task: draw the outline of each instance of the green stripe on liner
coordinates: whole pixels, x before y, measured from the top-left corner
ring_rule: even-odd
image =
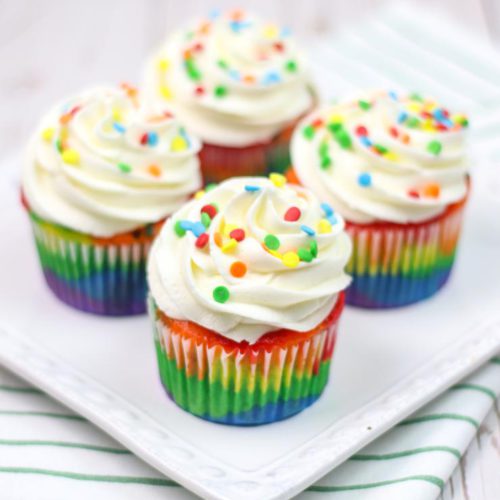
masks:
[[[80,416],[76,415],[67,414],[63,414],[48,412],[24,411],[12,411],[0,410],[0,416],[27,416],[44,417],[62,419],[82,421],[87,421],[86,419]]]
[[[411,418],[401,422],[396,426],[403,426],[426,422],[438,420],[454,420],[467,422],[474,426],[475,428],[479,428],[479,423],[474,419],[470,417],[463,415],[451,413],[445,413],[441,414],[434,414]]]
[[[50,476],[84,481],[105,482],[110,483],[133,484],[139,484],[157,486],[180,486],[173,481],[167,479],[143,477],[123,476],[86,474],[64,471],[22,467],[0,467],[0,473],[31,474]]]
[[[308,488],[307,491],[320,492],[336,492],[368,489],[400,483],[412,481],[424,481],[433,484],[442,490],[445,484],[443,480],[438,477],[430,475],[414,475],[392,480],[388,480],[379,482],[353,485],[337,486],[324,486],[314,485]]]
[[[0,446],[40,446],[57,447],[88,450],[116,454],[131,455],[130,451],[123,449],[100,446],[81,443],[66,442],[60,441],[27,440],[0,440]]]
[[[381,461],[395,459],[430,452],[445,452],[454,455],[457,459],[461,459],[461,453],[457,449],[445,446],[428,446],[430,447],[425,447],[385,454],[358,454],[353,456],[348,460],[357,461]]]
[[[452,390],[468,390],[477,391],[487,395],[494,401],[496,401],[497,397],[495,392],[491,389],[487,387],[478,384],[464,383],[459,383],[449,389]]]
[[[16,387],[12,386],[0,385],[0,391],[11,392],[30,394],[45,394],[40,390],[35,388],[29,387]]]

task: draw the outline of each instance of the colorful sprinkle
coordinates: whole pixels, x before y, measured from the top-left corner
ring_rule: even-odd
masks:
[[[125,133],[126,130],[124,126],[121,124],[117,122],[113,122],[113,127],[115,130],[116,131],[121,134]]]
[[[195,193],[194,198],[197,200],[201,199],[205,194],[205,190],[200,190]]]
[[[201,222],[205,228],[208,228],[210,226],[211,222],[211,217],[206,212],[202,212],[204,213],[201,213]]]
[[[361,100],[358,101],[359,108],[365,111],[369,110],[371,107],[371,103],[367,101]]]
[[[160,177],[162,173],[162,172],[159,166],[154,164],[150,165],[147,168],[148,173],[154,177]]]
[[[299,208],[294,206],[291,206],[286,212],[284,216],[284,220],[288,222],[293,222],[297,221],[300,217],[301,216],[301,212]]]
[[[205,190],[208,192],[216,188],[217,187],[217,183],[208,183],[207,185],[206,183]]]
[[[201,249],[205,247],[209,240],[209,237],[207,233],[202,233],[201,235],[197,237],[195,244],[196,247]]]
[[[427,146],[427,151],[432,154],[436,156],[440,154],[442,150],[442,144],[438,141],[434,140],[434,141],[429,142]]]
[[[233,277],[240,278],[244,277],[247,271],[247,267],[246,264],[240,261],[236,261],[231,264],[230,268],[230,272]]]
[[[428,184],[424,187],[423,192],[424,196],[432,198],[438,198],[440,194],[440,187],[439,185],[434,183],[429,183],[431,184]]]
[[[202,207],[200,211],[203,215],[203,213],[207,214],[212,220],[216,215],[217,213],[217,209],[215,205],[211,204],[207,204]]]
[[[245,238],[245,232],[243,229],[239,228],[235,229],[233,229],[229,234],[230,238],[231,238],[239,242],[243,241]]]
[[[413,197],[411,198],[416,198],[416,199],[420,198],[420,195],[418,191],[414,189],[410,189],[408,192],[408,196]]]
[[[368,135],[368,131],[366,127],[362,125],[360,125],[356,127],[355,132],[357,136],[366,136]]]
[[[270,181],[277,187],[279,188],[284,186],[287,182],[287,180],[285,176],[281,174],[277,173],[271,173],[269,176]]]
[[[358,184],[363,187],[370,187],[372,183],[372,179],[370,174],[365,172],[363,173],[361,173],[358,177]]]
[[[310,250],[305,248],[300,248],[297,252],[298,256],[300,260],[306,262],[310,262],[313,260],[313,256]]]
[[[316,240],[312,240],[310,243],[310,251],[313,257],[316,258],[318,254],[318,246]]]
[[[313,237],[316,233],[312,228],[304,224],[300,226],[300,229],[309,236]]]
[[[237,242],[236,240],[231,238],[229,241],[222,245],[221,250],[225,253],[229,252],[233,250],[237,247]]]
[[[42,139],[48,142],[52,140],[53,137],[55,132],[54,128],[50,127],[49,128],[45,128],[41,133]]]
[[[68,149],[62,152],[62,159],[65,163],[73,165],[78,165],[80,161],[80,156],[78,152],[76,150],[72,149]]]
[[[148,140],[148,135],[149,134],[145,133],[141,135],[140,139],[140,143],[143,147],[144,146],[147,144]]]
[[[318,231],[320,234],[324,234],[329,233],[332,231],[332,224],[326,219],[321,219],[318,223]]]
[[[188,147],[188,145],[185,138],[184,137],[180,135],[176,135],[172,140],[170,146],[171,151],[176,152],[185,151]]]
[[[158,143],[158,134],[155,132],[149,132],[147,138],[147,139],[149,146],[153,147],[157,145]]]
[[[282,258],[282,261],[285,266],[292,268],[296,267],[299,264],[300,260],[299,256],[297,253],[293,252],[290,251],[285,253]]]
[[[250,185],[245,185],[245,191],[250,192],[256,192],[261,190],[260,186]]]
[[[203,233],[205,232],[205,226],[201,223],[203,222],[193,222],[191,226],[191,230],[196,237],[198,237]]]
[[[216,302],[220,303],[224,303],[229,299],[230,295],[230,293],[227,287],[223,286],[219,286],[213,289],[213,297]]]
[[[265,246],[271,250],[278,250],[280,246],[280,241],[275,235],[269,234],[264,238],[264,242]]]
[[[322,202],[320,206],[324,213],[327,217],[332,215],[334,214],[334,210],[333,209],[328,203],[324,202]]]
[[[225,97],[227,95],[228,91],[227,87],[220,85],[218,86],[216,86],[214,90],[214,95],[219,98]]]
[[[178,220],[174,225],[174,232],[175,232],[177,236],[181,237],[185,236],[186,232],[186,228],[185,230],[182,223],[182,221]]]
[[[297,71],[297,65],[296,61],[292,60],[290,60],[285,63],[285,68],[287,71],[292,73]]]
[[[123,162],[121,162],[117,164],[117,167],[124,173],[129,173],[132,171],[132,167],[128,164]]]
[[[315,129],[312,125],[308,125],[303,128],[303,134],[306,139],[311,140],[314,138],[315,133]]]

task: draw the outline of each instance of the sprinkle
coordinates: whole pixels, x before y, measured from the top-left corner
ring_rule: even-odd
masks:
[[[206,233],[202,233],[196,240],[195,245],[196,247],[201,249],[205,247],[208,242],[209,238],[208,234]]]
[[[346,129],[342,127],[340,128],[334,132],[334,136],[339,145],[344,149],[348,149],[351,147],[352,143],[351,138]]]
[[[279,73],[275,71],[271,70],[273,71],[269,71],[263,76],[262,81],[263,85],[267,85],[280,82],[281,81],[281,77]]]
[[[259,186],[251,185],[245,185],[245,191],[250,192],[256,192],[260,190],[261,188]]]
[[[438,141],[434,141],[436,140],[429,142],[427,146],[427,151],[432,154],[436,156],[439,155],[442,149],[442,144]]]
[[[269,234],[264,238],[264,242],[265,246],[271,250],[278,250],[280,246],[280,241],[275,235]]]
[[[378,153],[382,154],[382,155],[388,152],[388,148],[387,148],[384,146],[379,144],[375,144],[374,146]]]
[[[217,208],[212,204],[207,204],[202,207],[200,211],[203,215],[204,212],[206,214],[212,219],[216,216],[217,212]]]
[[[410,189],[408,192],[408,196],[413,197],[411,198],[416,198],[416,199],[420,198],[420,195],[418,191],[414,189]]]
[[[316,258],[318,254],[318,246],[316,240],[312,240],[310,243],[310,251],[313,257]]]
[[[397,128],[395,127],[390,127],[389,130],[390,135],[395,138],[398,138],[399,134],[399,132]]]
[[[214,90],[214,95],[219,98],[221,98],[227,95],[228,91],[227,87],[220,85],[218,86],[216,86]]]
[[[217,187],[217,183],[208,183],[207,185],[206,183],[205,190],[208,192],[212,190]]]
[[[213,297],[216,302],[220,303],[224,303],[229,299],[230,295],[230,293],[227,287],[223,286],[219,286],[213,289]]]
[[[306,139],[310,140],[314,137],[315,133],[315,130],[313,126],[311,125],[307,125],[307,126],[303,128],[303,134]]]
[[[113,122],[113,127],[117,132],[122,134],[126,131],[125,127],[121,124],[117,122]]]
[[[203,233],[205,232],[205,226],[201,223],[203,222],[193,222],[195,223],[191,223],[191,227],[190,229],[196,237],[198,237]]]
[[[334,214],[334,210],[333,209],[328,203],[324,202],[322,202],[320,206],[327,217],[332,215]]]
[[[204,190],[200,190],[195,193],[194,198],[197,200],[201,199],[205,194],[205,192]]]
[[[406,126],[410,128],[417,128],[420,123],[420,121],[415,117],[409,117],[406,121]]]
[[[324,234],[329,233],[332,231],[332,224],[326,219],[321,219],[318,223],[318,231],[320,234]]]
[[[161,58],[163,59],[159,59],[157,63],[157,66],[160,71],[167,71],[170,66],[170,61],[167,59]]]
[[[337,219],[335,215],[331,215],[327,217],[328,222],[332,225],[335,225],[337,223]]]
[[[366,147],[371,147],[373,143],[372,143],[371,139],[368,138],[368,136],[360,136],[359,141]]]
[[[285,68],[287,71],[292,73],[297,71],[297,65],[296,61],[292,60],[290,60],[285,63]]]
[[[172,93],[171,89],[167,86],[165,85],[161,85],[160,88],[160,92],[163,98],[170,100],[172,99]]]
[[[153,147],[157,145],[158,141],[158,134],[155,132],[149,132],[148,135],[148,144]]]
[[[148,140],[148,135],[149,134],[145,133],[141,136],[140,140],[140,144],[144,146],[147,144]]]
[[[243,241],[245,238],[245,231],[241,228],[235,228],[237,229],[233,229],[229,234],[230,238],[231,238],[239,242]]]
[[[297,252],[298,256],[301,261],[307,262],[311,262],[313,259],[313,258],[312,254],[309,249],[304,248],[300,248]]]
[[[117,167],[124,173],[128,173],[132,171],[132,167],[128,164],[123,162],[121,162],[117,164]]]
[[[399,113],[398,120],[397,118],[398,123],[403,123],[408,117],[408,113],[402,111]]]
[[[75,150],[71,149],[68,149],[62,152],[62,160],[66,163],[74,165],[78,165],[80,161],[80,157],[79,153]]]
[[[219,233],[215,233],[214,236],[214,241],[215,243],[219,248],[222,247],[223,242],[222,235]]]
[[[356,127],[355,131],[356,135],[361,136],[366,136],[368,135],[368,131],[366,127],[362,125],[360,125]]]
[[[285,253],[282,258],[282,261],[285,266],[292,268],[296,267],[299,263],[300,259],[297,253],[293,252],[290,251]]]
[[[398,97],[396,92],[394,91],[389,91],[388,94],[391,99],[395,101],[398,101]]]
[[[58,152],[62,153],[63,149],[63,145],[61,140],[59,139],[57,139],[55,144],[58,151]]]
[[[332,159],[328,156],[324,156],[320,158],[320,167],[324,170],[328,169],[332,164]]]
[[[307,234],[307,235],[312,237],[315,236],[316,233],[315,232],[313,229],[306,225],[301,225],[300,228],[301,230]]]
[[[223,227],[223,232],[225,236],[229,237],[231,232],[232,231],[238,227],[234,224],[225,223],[224,220],[222,225]]]
[[[358,178],[358,184],[363,187],[370,187],[372,183],[372,179],[370,174],[366,172],[362,173],[361,173]]]
[[[197,81],[201,80],[202,76],[194,61],[190,56],[189,58],[185,59],[184,63],[185,67],[188,77],[192,80]]]
[[[275,186],[279,188],[284,186],[286,184],[287,180],[285,176],[281,174],[277,173],[270,173],[269,178],[274,185]]]
[[[244,263],[240,261],[236,261],[231,264],[230,268],[230,272],[232,276],[237,278],[241,278],[245,275],[247,271],[247,267]]]
[[[162,172],[159,166],[152,164],[153,165],[149,165],[147,168],[148,173],[154,177],[160,177]]]
[[[276,25],[272,24],[269,25],[265,26],[263,30],[263,36],[266,38],[270,39],[278,37],[279,31]]]
[[[360,101],[359,99],[358,104],[360,108],[361,109],[365,111],[369,110],[371,107],[371,103],[367,101],[361,100]]]
[[[186,232],[186,228],[185,230],[182,223],[182,221],[178,220],[174,225],[174,232],[175,232],[177,236],[181,237],[185,236]]]
[[[201,212],[201,222],[205,228],[208,228],[210,226],[211,222],[211,218],[208,213],[203,212],[202,214]]]
[[[440,187],[438,184],[434,183],[430,183],[425,186],[423,192],[424,196],[432,198],[435,198],[439,197],[440,193]]]
[[[237,242],[236,240],[231,238],[228,242],[222,245],[221,250],[225,253],[229,252],[233,250],[237,247]]]
[[[171,151],[176,152],[178,152],[186,150],[188,146],[186,141],[185,138],[180,135],[176,135],[172,140],[170,146]]]
[[[284,216],[284,220],[288,222],[293,222],[297,221],[300,217],[301,216],[301,212],[299,208],[294,206],[291,206],[286,212]]]
[[[48,142],[52,140],[53,137],[55,132],[54,128],[50,127],[49,128],[45,128],[41,133],[42,139]]]
[[[194,91],[197,96],[200,96],[204,94],[205,92],[205,90],[203,86],[196,86]]]

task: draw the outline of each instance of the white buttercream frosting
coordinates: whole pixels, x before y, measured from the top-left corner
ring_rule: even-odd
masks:
[[[119,88],[96,88],[83,93],[57,106],[43,118],[29,145],[23,171],[22,189],[30,208],[40,217],[78,231],[100,237],[109,237],[163,219],[180,207],[201,184],[198,155],[200,142],[186,133],[169,111],[153,115],[141,107],[137,91],[132,87],[125,85]]]
[[[148,265],[148,277],[151,293],[159,308],[172,318],[191,321],[234,340],[254,343],[264,333],[283,328],[304,332],[314,328],[329,314],[337,300],[338,293],[347,287],[351,279],[343,272],[351,252],[351,243],[344,229],[344,219],[329,212],[329,205],[321,204],[309,190],[289,184],[278,187],[268,178],[233,178],[222,183],[199,199],[193,199],[168,220],[153,246]],[[213,204],[217,209],[207,229],[199,222],[203,207]],[[297,220],[286,220],[285,214],[298,208],[300,215]],[[204,231],[208,240],[205,245],[196,245]],[[222,300],[217,300],[214,295],[223,288],[226,295]],[[244,275],[233,271],[235,263],[246,271]],[[244,230],[244,240],[235,232],[235,228]]]
[[[465,132],[469,123],[464,115],[451,113],[433,100],[414,95],[400,96],[392,92],[372,91],[358,97],[319,109],[304,119],[294,132],[291,149],[293,167],[300,182],[333,205],[349,221],[360,223],[379,221],[402,223],[426,221],[443,212],[448,205],[461,200],[466,196],[468,163],[465,148]]]
[[[213,144],[238,147],[269,140],[284,127],[297,119],[313,106],[313,96],[305,59],[287,30],[240,11],[230,11],[195,23],[169,37],[164,45],[148,62],[145,73],[144,86],[145,99],[153,109],[166,103],[174,110],[179,118],[205,142]]]

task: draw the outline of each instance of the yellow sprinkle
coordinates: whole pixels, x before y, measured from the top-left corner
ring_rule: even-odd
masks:
[[[344,115],[338,114],[339,113],[334,113],[330,115],[329,120],[330,122],[335,123],[343,123],[345,118]]]
[[[187,143],[185,139],[181,136],[179,135],[173,138],[170,147],[171,145],[171,150],[174,152],[184,151],[187,147]]]
[[[51,141],[54,135],[54,128],[50,127],[45,129],[44,129],[41,134],[43,139],[48,142]]]
[[[165,85],[161,85],[163,86],[160,86],[160,92],[163,97],[164,98],[168,100],[172,99],[172,93],[170,88]]]
[[[115,106],[112,110],[112,115],[113,121],[117,122],[121,122],[122,120],[122,114],[121,109]]]
[[[223,231],[223,232],[225,236],[229,236],[229,235],[233,230],[238,228],[238,226],[233,224],[226,223],[224,226]]]
[[[159,59],[157,63],[157,66],[160,71],[165,71],[169,69],[170,65],[170,61],[167,59],[161,58],[163,59]]]
[[[408,110],[415,113],[419,113],[422,109],[422,104],[417,102],[409,102],[407,106]]]
[[[294,252],[288,252],[283,255],[282,260],[283,264],[287,266],[288,267],[294,268],[295,267],[299,264],[300,260],[299,256]]]
[[[68,137],[69,136],[69,132],[67,128],[68,127],[62,127],[60,131],[60,137],[61,141],[65,141]]]
[[[197,200],[201,198],[205,195],[205,191],[204,190],[200,190],[195,193],[194,198]]]
[[[80,158],[79,154],[76,150],[70,149],[66,149],[62,154],[62,158],[64,162],[70,164],[74,165],[78,165],[80,160]]]
[[[265,26],[263,30],[263,34],[265,38],[272,39],[277,37],[279,32],[279,31],[277,26],[273,24],[268,24],[270,25]]]
[[[396,161],[400,158],[399,157],[395,152],[391,151],[387,151],[384,155],[384,159],[385,158],[390,161]]]
[[[330,222],[326,219],[320,219],[320,221],[318,223],[318,232],[323,234],[328,233],[329,233],[332,231],[332,227]]]
[[[423,130],[428,131],[435,131],[436,129],[436,128],[432,123],[432,122],[425,121],[423,124]]]
[[[277,187],[283,187],[286,183],[287,181],[286,177],[281,174],[277,173],[270,173],[269,178],[273,184]]]
[[[281,260],[282,258],[282,254],[279,252],[274,250],[268,249],[266,246],[265,250],[273,256]]]
[[[237,246],[237,242],[235,239],[232,238],[220,248],[224,253],[232,251]]]

